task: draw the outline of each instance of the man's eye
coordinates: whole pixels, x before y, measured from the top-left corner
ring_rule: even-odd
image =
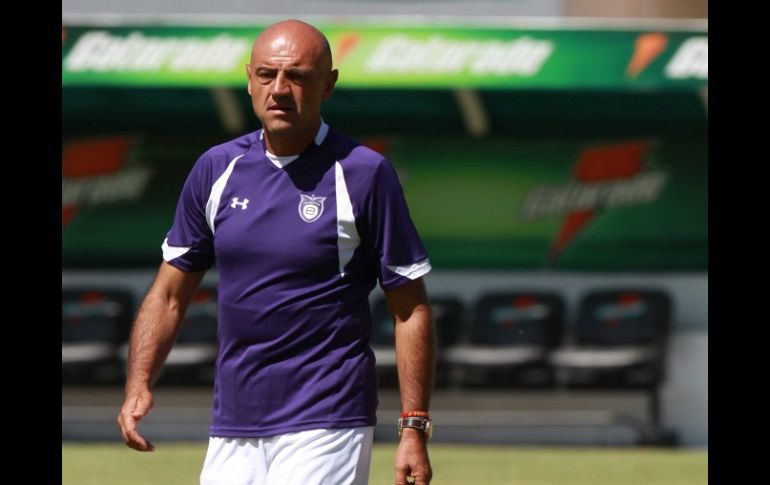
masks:
[[[261,81],[268,81],[272,80],[275,76],[275,72],[265,71],[258,71],[257,74],[257,78]]]

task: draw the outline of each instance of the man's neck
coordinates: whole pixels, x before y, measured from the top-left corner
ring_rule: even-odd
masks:
[[[264,129],[265,147],[271,153],[278,156],[285,156],[298,155],[308,147],[314,140],[320,127],[321,120],[319,118],[318,122],[313,125],[311,129],[307,129],[300,133],[292,131],[275,132],[271,133]]]

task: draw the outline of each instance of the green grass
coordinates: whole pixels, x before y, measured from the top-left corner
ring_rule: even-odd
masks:
[[[494,485],[651,485],[686,485],[707,483],[707,450],[622,448],[590,448],[487,446],[431,444],[429,450],[434,472],[433,485],[477,484]],[[118,443],[90,444],[62,443],[62,485],[140,485],[144,484],[183,485],[196,484],[205,453],[205,444],[167,443],[160,442],[155,453],[137,453]],[[374,449],[370,485],[392,485],[395,444],[376,443]]]

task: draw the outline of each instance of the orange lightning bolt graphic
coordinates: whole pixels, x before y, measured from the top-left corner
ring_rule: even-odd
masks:
[[[632,79],[639,75],[652,61],[664,51],[667,44],[668,38],[664,33],[647,33],[639,36],[636,40],[634,53],[630,60],[626,70],[626,74],[628,78]]]
[[[573,171],[574,180],[585,183],[623,179],[632,177],[642,170],[642,159],[648,148],[648,142],[636,141],[617,145],[603,146],[585,150],[581,155]],[[597,213],[596,209],[574,211],[567,215],[559,233],[550,247],[548,259],[553,263],[560,256],[576,235]]]
[[[356,33],[348,33],[341,36],[335,50],[334,55],[335,64],[338,65],[343,61],[360,41],[361,36]]]

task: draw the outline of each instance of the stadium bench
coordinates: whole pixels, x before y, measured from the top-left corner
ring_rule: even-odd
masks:
[[[670,439],[663,430],[661,424],[660,387],[664,380],[666,348],[671,315],[671,301],[667,294],[659,290],[646,288],[615,288],[593,290],[584,296],[579,305],[577,321],[572,332],[567,335],[563,346],[553,350],[549,356],[550,365],[554,368],[558,386],[573,389],[640,389],[646,393],[648,400],[649,422],[635,423],[641,433],[641,442],[652,442]]]
[[[548,351],[559,344],[562,332],[564,313],[564,302],[555,293],[522,291],[482,295],[477,302],[473,319],[468,321],[460,331],[458,343],[446,349],[443,359],[451,370],[451,380],[454,386],[469,387],[477,386],[490,387],[518,385],[531,386],[546,386],[552,383],[550,370],[547,365]]]
[[[62,289],[62,382],[68,384],[106,383],[117,382],[121,376],[117,347],[128,339],[133,313],[133,297],[129,292],[118,289],[82,288]]]

